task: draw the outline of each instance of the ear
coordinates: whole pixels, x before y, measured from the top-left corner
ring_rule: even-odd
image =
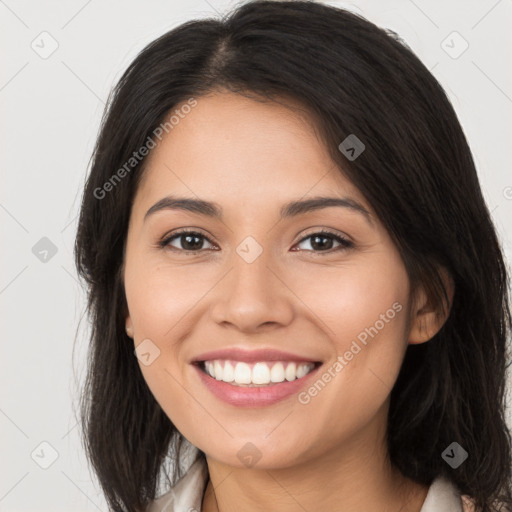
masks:
[[[128,315],[126,318],[125,327],[127,335],[131,338],[133,338],[133,327],[131,319],[132,318]]]
[[[440,276],[447,292],[449,302],[444,311],[440,310],[440,306],[436,308],[428,300],[423,287],[418,292],[418,297],[411,313],[411,324],[408,342],[410,344],[418,344],[426,342],[433,338],[437,334],[448,318],[452,305],[454,293],[454,285],[453,280],[448,272],[444,268],[440,268]]]

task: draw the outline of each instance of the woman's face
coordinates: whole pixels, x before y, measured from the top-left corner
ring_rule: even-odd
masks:
[[[132,208],[126,250],[124,278],[128,310],[127,326],[132,328],[140,369],[151,391],[172,422],[186,438],[212,458],[232,466],[289,467],[322,456],[360,456],[370,440],[383,441],[389,394],[397,377],[409,339],[407,327],[409,281],[397,249],[361,194],[336,168],[307,119],[278,104],[257,102],[232,93],[218,93],[196,99],[198,104],[183,115],[147,158],[147,167]],[[213,208],[193,211],[163,203],[148,213],[153,206],[167,197],[215,203],[221,216],[212,215]],[[301,208],[300,204],[320,197],[346,201],[329,207]],[[185,228],[197,234],[172,237],[178,231]],[[293,201],[300,206],[284,208]],[[204,372],[209,366],[214,377]]]

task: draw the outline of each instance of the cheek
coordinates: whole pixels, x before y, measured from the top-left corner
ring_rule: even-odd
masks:
[[[134,328],[135,337],[133,343],[138,352],[142,352],[142,346],[147,347],[151,355],[151,364],[145,365],[139,356],[139,366],[144,377],[155,398],[174,421],[176,413],[180,418],[195,405],[190,395],[184,391],[183,372],[190,354],[185,350],[187,337],[197,325],[198,320],[197,315],[201,308],[201,299],[211,286],[207,276],[192,265],[180,267],[163,263],[149,254],[132,254],[127,258],[125,277],[125,290],[129,312]]]
[[[338,355],[344,355],[347,351],[358,352],[357,343],[361,348],[354,364],[370,355],[388,363],[395,357],[400,357],[404,349],[406,306],[409,291],[407,275],[398,254],[390,250],[366,255],[356,263],[352,262],[337,266],[328,266],[307,264],[307,268],[300,264],[280,271],[285,283],[292,285],[294,294],[300,299],[295,306],[301,317],[311,323],[328,339]],[[219,269],[215,270],[208,264],[171,265],[146,255],[135,255],[126,262],[125,287],[129,310],[136,333],[136,343],[146,338],[152,339],[158,344],[166,343],[165,350],[172,352],[175,345],[178,358],[179,339],[182,333],[190,331],[207,302],[204,295],[218,280]],[[283,300],[291,300],[289,291],[283,290]]]
[[[406,341],[409,283],[407,274],[399,256],[391,252],[374,258],[372,263],[328,270],[319,269],[317,273],[309,273],[307,286],[304,280],[302,291],[295,290],[314,313],[311,318],[317,317],[316,324],[321,326],[329,338],[334,353],[326,368],[312,388],[303,395],[303,404],[308,402],[312,416],[321,418],[336,431],[365,424],[385,402],[397,378],[407,345]]]
[[[138,338],[172,339],[174,327],[181,322],[200,300],[204,294],[206,283],[192,267],[182,268],[163,264],[148,256],[134,256],[131,261],[127,260],[125,279],[125,289],[129,312]]]
[[[370,339],[386,339],[386,343],[373,347],[374,351],[381,350],[385,352],[393,348],[403,350],[406,322],[406,304],[408,304],[409,282],[407,274],[398,254],[390,250],[361,256],[359,260],[349,261],[345,264],[334,267],[311,266],[306,273],[298,271],[287,276],[289,282],[293,283],[293,290],[308,308],[303,309],[311,321],[320,326],[336,347],[337,352],[341,354],[350,349],[353,341],[357,340],[361,346],[370,347]]]
[[[142,375],[155,399],[177,427],[186,429],[188,425],[182,425],[181,420],[188,418],[189,412],[198,406],[190,394],[184,391],[186,387],[181,373],[185,357],[181,349],[180,338],[184,332],[189,332],[193,315],[188,314],[192,308],[190,301],[185,297],[186,281],[181,273],[153,265],[149,265],[147,259],[144,265],[136,266],[134,260],[131,267],[127,262],[125,278],[125,290],[130,314],[134,328],[134,348],[140,353],[150,352],[150,364],[145,364],[143,359],[139,354],[138,362]],[[190,279],[188,289],[191,290]],[[144,347],[144,352],[140,347]]]

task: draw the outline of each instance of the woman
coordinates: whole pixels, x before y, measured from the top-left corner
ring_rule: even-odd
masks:
[[[88,285],[92,331],[89,370],[82,406],[83,427],[87,451],[112,510],[290,511],[294,510],[423,512],[511,510],[511,442],[504,416],[504,395],[510,324],[506,271],[500,246],[479,185],[472,156],[455,113],[440,85],[406,45],[356,14],[317,3],[255,1],[238,7],[226,19],[188,22],[155,40],[135,59],[116,86],[107,109],[85,189],[75,250],[78,270]]]

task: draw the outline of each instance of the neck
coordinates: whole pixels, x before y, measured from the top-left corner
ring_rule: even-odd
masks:
[[[264,469],[232,467],[207,457],[210,479],[207,486],[202,507],[203,512],[233,512],[243,510],[247,512],[295,512],[299,510],[335,510],[341,512],[420,512],[429,487],[421,485],[405,477],[389,463],[384,435],[375,435],[373,443],[366,434],[335,449],[330,449],[320,456],[286,468],[268,468]]]

